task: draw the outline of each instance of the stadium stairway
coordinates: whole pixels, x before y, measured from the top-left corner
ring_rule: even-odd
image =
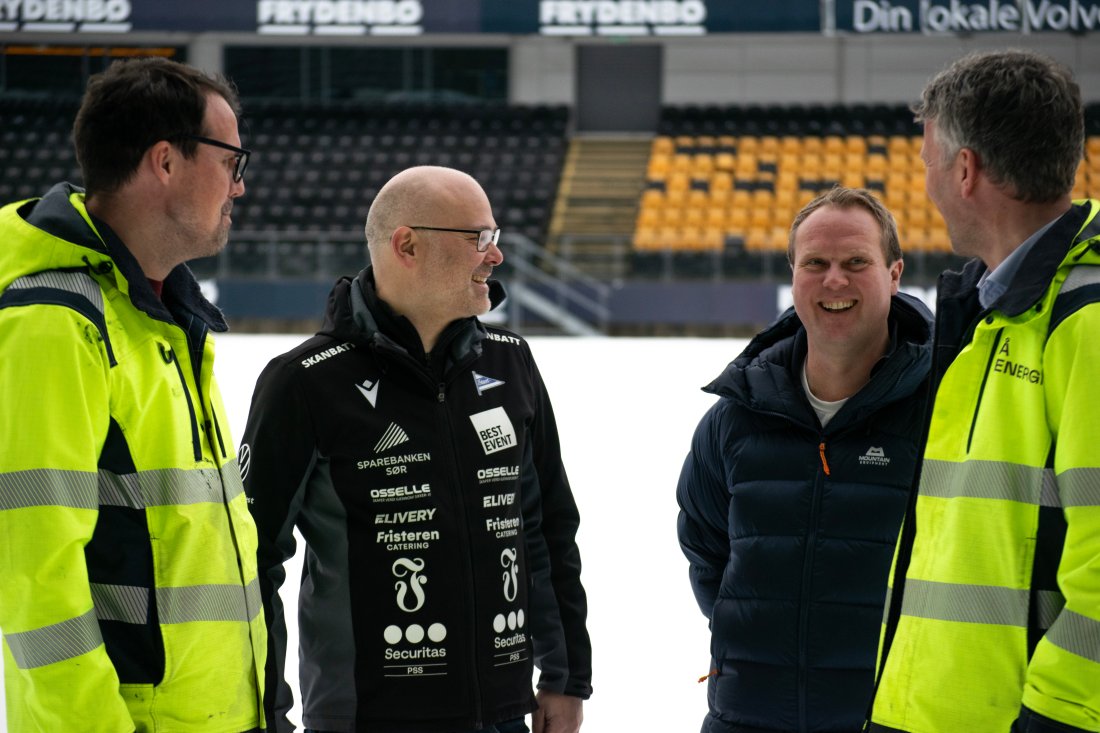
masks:
[[[583,272],[605,282],[628,275],[627,264],[632,234],[645,179],[652,137],[597,137],[580,135],[572,139],[566,158],[549,228],[548,244],[552,251],[568,259]]]

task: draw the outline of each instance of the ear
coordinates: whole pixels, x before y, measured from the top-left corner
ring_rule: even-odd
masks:
[[[965,199],[973,196],[981,168],[980,161],[976,152],[966,147],[960,149],[957,160],[957,181],[960,187],[960,195]]]
[[[146,168],[162,183],[167,184],[179,161],[182,154],[167,141],[160,140],[148,149],[143,157],[141,165]]]
[[[894,295],[898,293],[900,282],[900,278],[904,268],[904,262],[902,259],[898,259],[889,268],[891,280],[891,295]]]
[[[406,226],[398,226],[392,234],[389,245],[394,258],[402,267],[413,269],[422,258],[422,245],[414,230]]]

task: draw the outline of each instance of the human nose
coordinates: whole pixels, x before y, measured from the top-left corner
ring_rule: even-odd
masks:
[[[232,200],[245,194],[245,185],[243,177],[239,180],[231,180],[231,187],[229,196]]]
[[[848,278],[847,274],[839,264],[831,264],[828,268],[825,274],[823,282],[824,286],[830,288],[838,288],[845,287],[848,283]]]
[[[489,248],[486,251],[486,256],[485,261],[494,267],[500,265],[504,259],[503,253],[497,244],[490,244]]]

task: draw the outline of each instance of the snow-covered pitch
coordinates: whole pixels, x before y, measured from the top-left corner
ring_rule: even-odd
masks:
[[[700,391],[745,346],[743,340],[556,338],[529,339],[556,411],[564,459],[582,519],[578,539],[584,563],[582,577],[589,599],[589,630],[593,640],[594,696],[585,704],[583,732],[604,733],[615,731],[697,731],[706,709],[705,686],[696,681],[709,672],[709,637],[706,621],[696,606],[687,579],[687,566],[676,541],[675,485],[695,425],[715,398]],[[269,359],[299,343],[301,336],[226,335],[217,338],[216,370],[236,441],[242,434],[256,377]],[[288,564],[287,582],[282,592],[288,608],[295,608],[301,565],[300,551]],[[296,688],[295,667],[287,672]],[[291,718],[300,723],[297,706]]]

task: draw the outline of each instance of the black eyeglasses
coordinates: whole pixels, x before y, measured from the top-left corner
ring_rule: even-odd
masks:
[[[235,153],[235,166],[233,174],[233,178],[234,182],[240,182],[247,167],[251,151],[246,149],[234,146],[214,139],[188,134],[180,134],[171,139],[179,140],[186,139],[231,151]]]
[[[501,231],[499,228],[495,229],[483,229],[479,230],[435,227],[427,226],[410,226],[411,229],[452,232],[472,234],[477,234],[478,238],[475,249],[479,252],[485,252],[492,245],[498,244]]]

